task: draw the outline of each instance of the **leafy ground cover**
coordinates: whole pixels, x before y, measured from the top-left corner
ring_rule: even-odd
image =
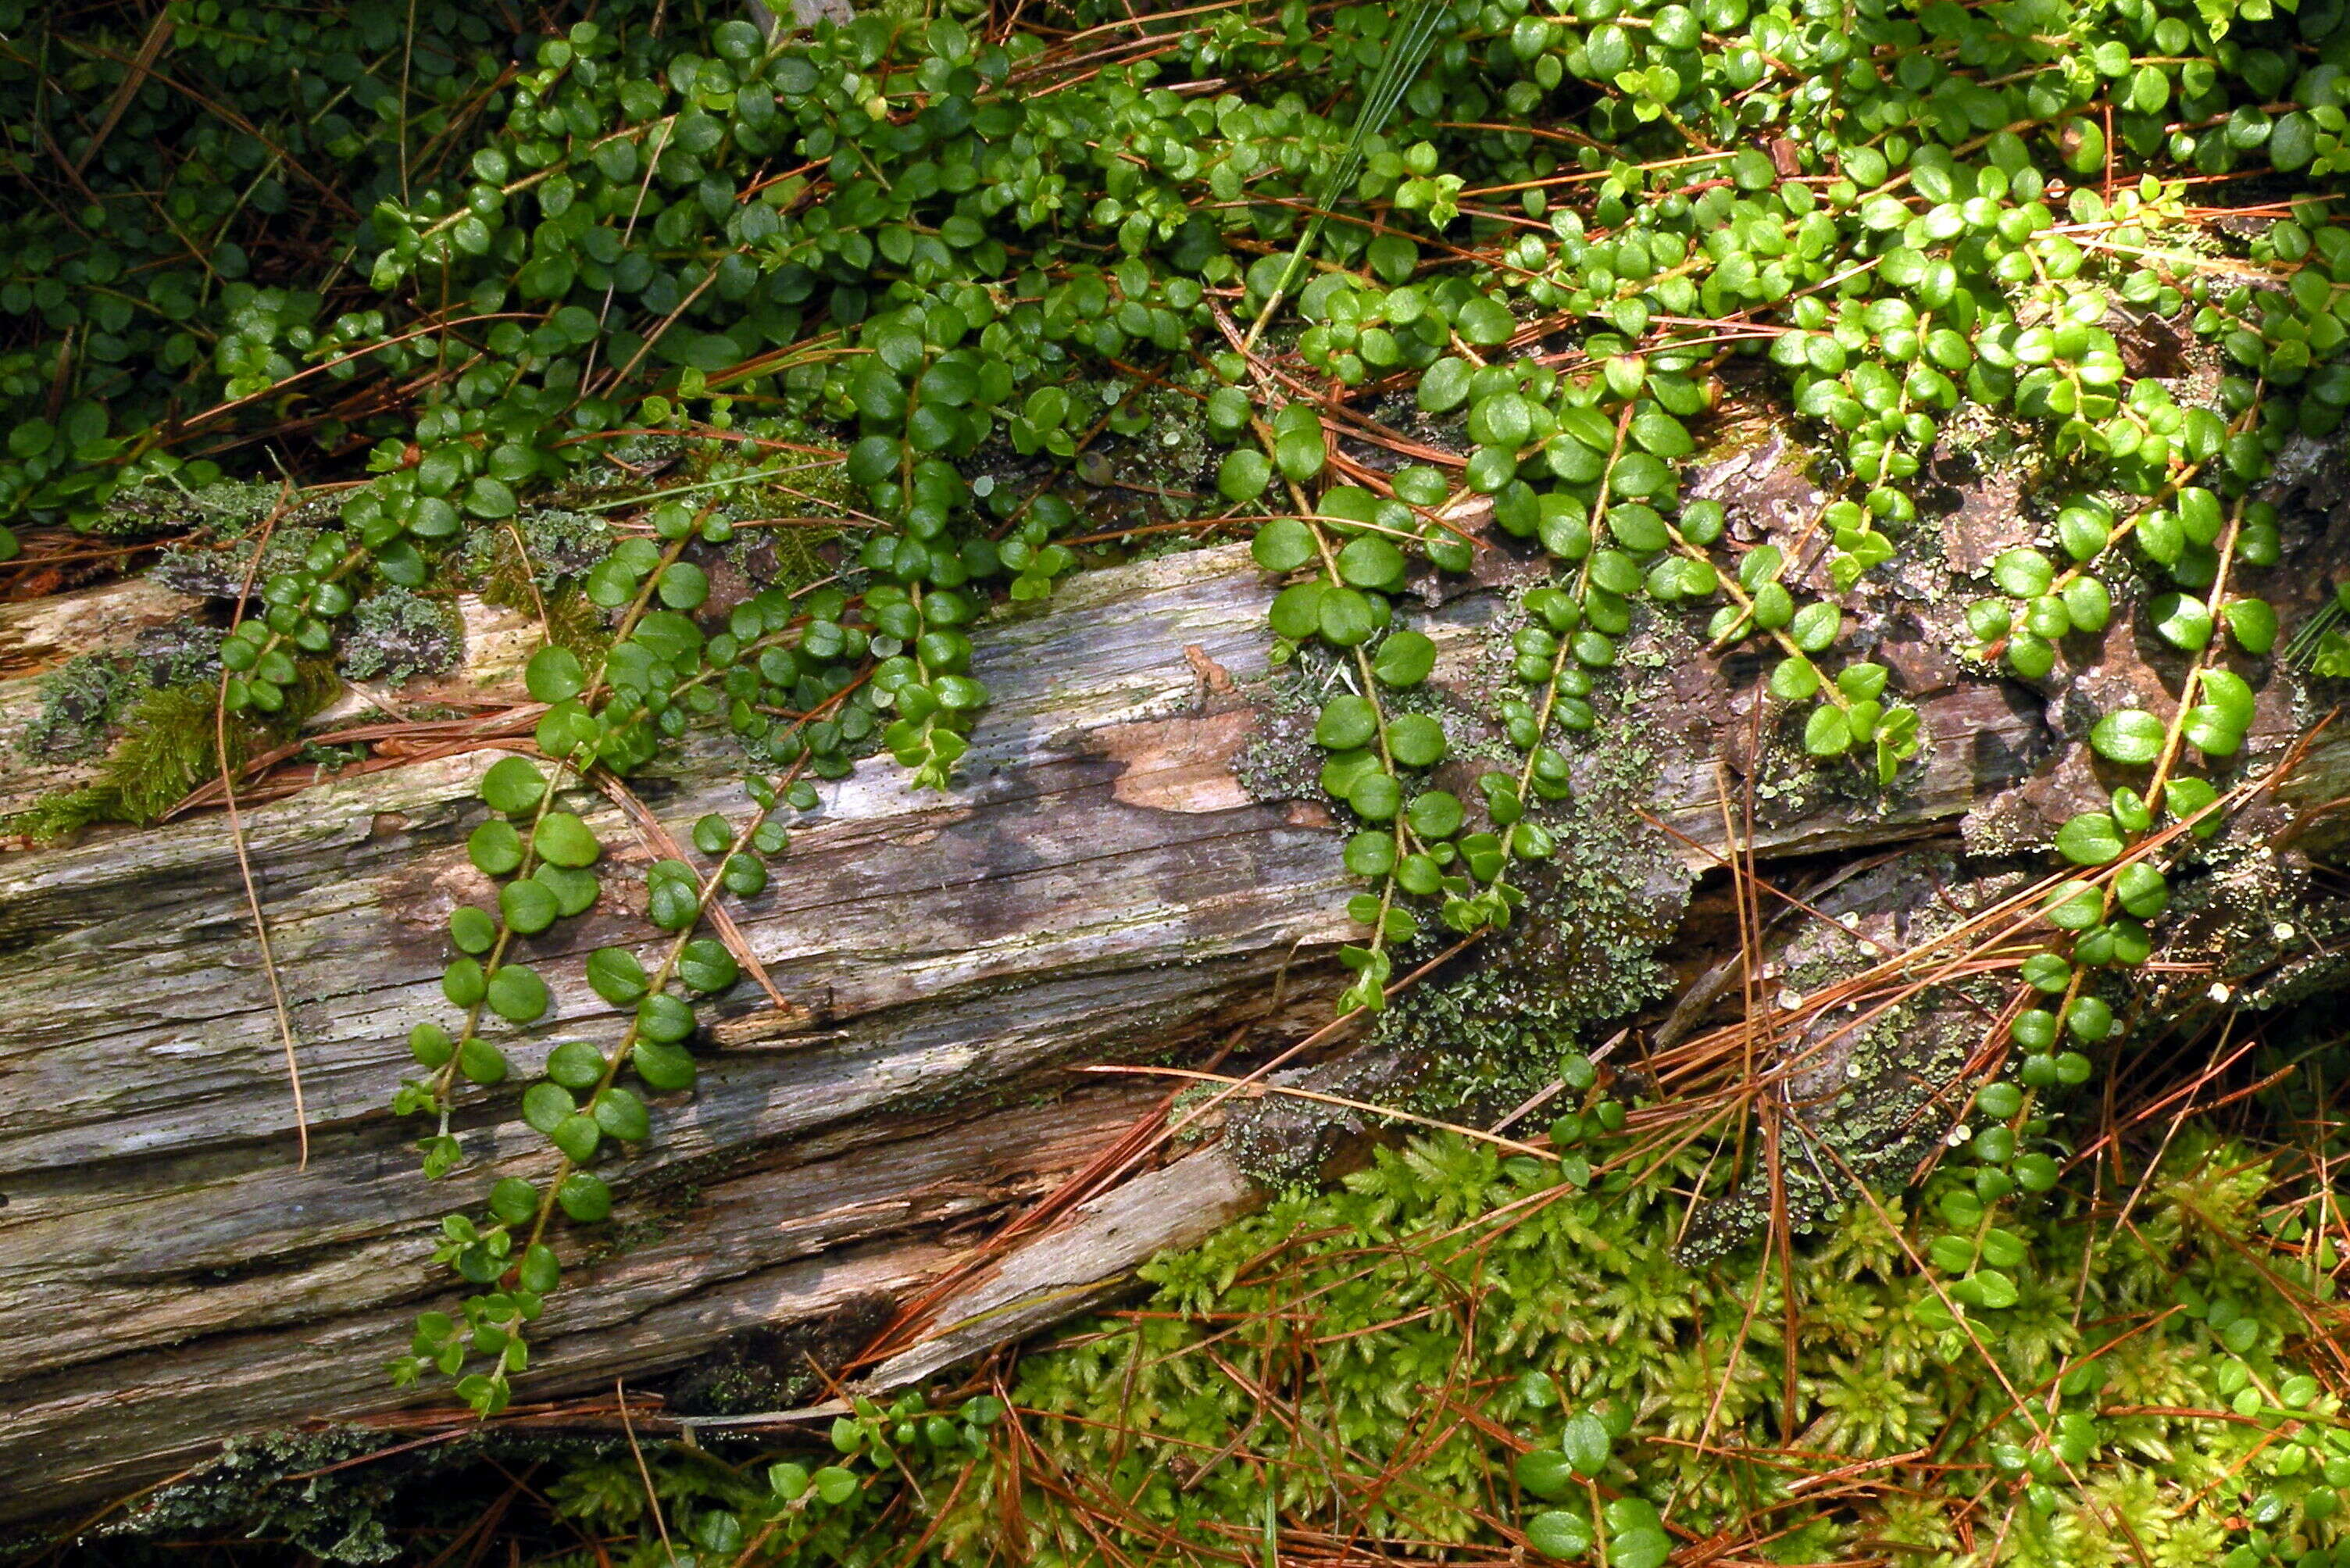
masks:
[[[1920,469],[1970,416],[2018,432],[2033,534],[1986,562],[1963,651],[2036,682],[2120,617],[2180,661],[2170,689],[2089,716],[2101,793],[2044,846],[2062,868],[2002,916],[1963,1156],[1935,1175],[1716,1276],[1671,1255],[1674,1192],[1730,1180],[1745,1118],[1659,1145],[1675,1102],[1597,1081],[1536,1158],[1424,1144],[1161,1269],[1153,1307],[1028,1365],[986,1401],[849,1418],[837,1463],[759,1473],[674,1459],[666,1517],[580,1469],[558,1498],[572,1517],[660,1525],[640,1552],[858,1558],[910,1518],[945,1561],[1536,1552],[1622,1564],[1685,1560],[2327,1563],[2344,1453],[2319,1352],[2337,1226],[2322,1133],[2272,1118],[2235,1145],[2192,1137],[2106,1173],[2112,1064],[2169,1031],[2130,1005],[2175,894],[2230,813],[2261,685],[2350,669],[2335,607],[2283,625],[2270,582],[2293,524],[2265,488],[2293,443],[2335,442],[2349,394],[2350,232],[2335,220],[2350,49],[2342,1],[1493,3],[881,10],[799,31],[712,5],[173,4],[0,6],[9,210],[0,250],[0,574],[23,596],[145,562],[221,607],[178,646],[61,673],[31,746],[112,753],[105,774],[12,825],[38,836],[152,816],[357,680],[449,660],[448,597],[483,590],[539,618],[537,753],[491,769],[471,857],[500,895],[452,919],[446,1023],[419,1028],[397,1110],[417,1118],[424,1176],[452,1184],[442,1258],[477,1293],[422,1320],[395,1370],[500,1411],[558,1288],[567,1237],[609,1212],[598,1155],[652,1134],[647,1097],[691,1085],[694,1001],[740,979],[708,911],[763,888],[811,789],[876,751],[947,789],[988,694],[968,673],[972,638],[1087,562],[1177,541],[1242,537],[1281,586],[1266,632],[1280,662],[1317,677],[1318,785],[1348,826],[1350,1009],[1378,1010],[1402,955],[1520,922],[1575,812],[1569,758],[1601,724],[1627,639],[1659,623],[1755,656],[1786,741],[1837,786],[1898,794],[1921,764],[1918,711],[1849,611],[1919,533]],[[470,1190],[446,1118],[462,1096],[515,1093],[497,1033],[545,1013],[546,982],[510,949],[595,902],[602,846],[556,799],[567,777],[641,769],[700,724],[741,744],[747,802],[647,877],[658,961],[599,951],[588,979],[635,1019],[619,1040],[564,1046],[519,1101],[552,1148],[547,1177]],[[1433,668],[1406,586],[1460,579],[1493,550],[1535,565],[1493,708],[1510,753],[1460,792],[1435,782],[1460,740],[1411,698]],[[1728,403],[1766,403],[1819,445],[1818,572],[1685,488]],[[2170,360],[2137,350],[2147,320],[2178,339]]]

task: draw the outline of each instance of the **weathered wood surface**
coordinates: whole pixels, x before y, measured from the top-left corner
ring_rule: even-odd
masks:
[[[996,694],[954,792],[917,796],[882,758],[824,790],[824,811],[737,919],[792,1007],[777,1012],[747,982],[719,1005],[701,1085],[656,1106],[654,1138],[616,1169],[618,1245],[577,1271],[553,1308],[523,1393],[537,1398],[678,1369],[746,1329],[820,1321],[936,1280],[984,1218],[1036,1193],[1128,1127],[1149,1093],[1072,1085],[1071,1065],[1154,1058],[1257,1017],[1284,967],[1291,1015],[1261,1023],[1268,1036],[1326,1005],[1330,985],[1311,961],[1346,934],[1338,836],[1318,805],[1252,799],[1232,771],[1250,738],[1279,728],[1257,706],[1270,586],[1229,548],[1093,575],[1068,586],[1045,614],[985,628],[978,665]],[[447,911],[488,891],[463,857],[484,752],[317,787],[244,818],[299,1042],[313,1158],[296,1170],[292,1103],[224,821],[206,816],[0,862],[0,1520],[109,1495],[196,1460],[235,1431],[380,1411],[401,1402],[381,1376],[412,1312],[446,1299],[429,1261],[433,1219],[549,1157],[516,1119],[513,1087],[474,1095],[456,1121],[471,1163],[449,1185],[428,1187],[386,1105],[403,1071],[408,1027],[447,1012],[437,992]],[[1949,679],[1920,680],[1929,759],[1880,805],[1846,792],[1779,803],[1757,817],[1759,854],[1810,853],[1933,832],[2030,774],[2055,743],[2036,697],[1941,661]],[[951,1301],[940,1315],[962,1338],[914,1353],[926,1366],[969,1351],[979,1320],[1027,1327],[1100,1296],[1099,1281],[1231,1210],[1228,1183],[1169,1179],[1099,1202],[1078,1231]],[[1754,670],[1683,653],[1650,667],[1669,713],[1652,733],[1654,814],[1685,836],[1691,867],[1712,864],[1745,749]],[[604,904],[524,947],[554,988],[553,1020],[509,1043],[524,1074],[556,1039],[619,1032],[578,971],[587,950],[646,936],[623,870],[648,858],[616,812],[583,792],[583,807],[615,852]],[[1492,658],[1499,595],[1474,594],[1427,613],[1443,683],[1473,691]],[[642,788],[673,827],[742,802],[724,754],[709,750]]]
[[[1133,1118],[1138,1096],[1097,1091],[1018,1110],[1056,1064],[1167,1049],[1256,998],[1294,950],[1336,937],[1342,874],[1327,831],[1274,804],[1182,810],[1180,789],[1147,805],[1122,799],[1189,758],[1106,753],[1124,727],[1186,711],[1198,688],[1187,645],[1242,675],[1262,666],[1261,592],[1227,560],[1199,559],[1087,582],[1055,615],[994,630],[983,662],[1001,695],[954,795],[917,796],[884,762],[836,784],[768,890],[738,912],[749,941],[796,1005],[778,1013],[749,985],[715,1009],[718,1051],[695,1094],[661,1104],[647,1154],[612,1173],[626,1194],[619,1234],[660,1228],[665,1239],[588,1269],[565,1296],[533,1388],[549,1394],[687,1360],[745,1323],[822,1316],[848,1294],[902,1291],[941,1267],[940,1223],[1026,1194]],[[429,1221],[503,1172],[544,1162],[507,1090],[484,1092],[458,1117],[472,1165],[452,1185],[428,1188],[385,1104],[400,1076],[408,1026],[447,1011],[436,994],[447,910],[486,891],[462,853],[484,753],[325,786],[245,817],[297,1034],[314,1147],[308,1169],[295,1169],[292,1108],[224,821],[206,818],[0,862],[0,941],[12,974],[0,1012],[0,1516],[19,1517],[153,1477],[234,1429],[382,1408],[395,1401],[380,1373],[406,1315],[435,1293]],[[578,971],[588,949],[645,937],[618,874],[601,908],[530,944],[556,996],[552,1023],[514,1044],[523,1071],[559,1037],[618,1030]],[[709,758],[650,798],[672,823],[742,805],[731,772]],[[600,801],[589,814],[621,862],[647,857]]]

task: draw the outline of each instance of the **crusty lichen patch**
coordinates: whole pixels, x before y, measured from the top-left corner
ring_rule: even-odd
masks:
[[[1655,757],[1641,742],[1638,707],[1618,691],[1600,727],[1583,737],[1562,737],[1573,768],[1574,796],[1532,813],[1558,840],[1554,857],[1515,873],[1527,895],[1507,931],[1490,937],[1456,969],[1401,993],[1380,1017],[1357,1052],[1301,1081],[1313,1090],[1427,1115],[1488,1118],[1506,1111],[1554,1076],[1566,1054],[1596,1044],[1598,1027],[1664,994],[1670,976],[1657,955],[1676,931],[1692,877],[1663,835],[1638,820],[1656,777]],[[1225,1137],[1243,1169],[1272,1186],[1314,1179],[1371,1117],[1277,1096],[1232,1112]],[[1432,928],[1397,957],[1399,974],[1450,946],[1451,933]]]

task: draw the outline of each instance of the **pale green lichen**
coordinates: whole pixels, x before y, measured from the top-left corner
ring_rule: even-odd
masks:
[[[466,538],[462,560],[465,579],[481,585],[494,584],[503,572],[521,573],[515,556],[516,538],[528,561],[530,579],[542,593],[554,591],[564,579],[582,576],[608,553],[613,536],[608,524],[597,515],[556,506],[536,506],[521,511],[508,528],[473,530]]]
[[[190,545],[165,551],[148,575],[165,587],[200,598],[234,598],[249,582],[257,585],[275,575],[297,569],[309,550],[323,535],[317,527],[280,525],[270,533],[257,566],[254,565],[251,544],[231,544],[215,546]]]
[[[103,747],[109,724],[120,702],[128,675],[121,662],[109,654],[87,654],[77,657],[42,680],[39,690],[41,711],[26,726],[18,739],[18,749],[26,759],[39,762],[62,762],[93,754]]]
[[[93,755],[103,750],[123,711],[148,693],[199,680],[217,672],[218,630],[200,625],[179,624],[144,629],[128,649],[79,655],[43,680],[40,689],[41,708],[18,738],[18,750],[30,761],[58,763]]]
[[[436,673],[451,669],[463,659],[463,625],[450,605],[399,587],[388,587],[360,601],[353,612],[350,628],[342,640],[342,669],[350,678],[397,684],[423,674]]]
[[[1507,931],[1490,938],[1457,972],[1424,981],[1391,1002],[1357,1053],[1306,1083],[1313,1090],[1435,1116],[1492,1118],[1534,1092],[1556,1074],[1566,1054],[1596,1044],[1596,1026],[1627,1015],[1666,992],[1670,975],[1656,955],[1676,930],[1692,878],[1662,836],[1634,815],[1653,787],[1657,764],[1627,708],[1568,746],[1575,786],[1572,799],[1535,811],[1558,841],[1554,856],[1518,873],[1528,896]],[[1338,1147],[1369,1118],[1277,1096],[1232,1116],[1225,1137],[1243,1168],[1267,1185],[1284,1186],[1319,1176]],[[1398,956],[1399,974],[1441,950],[1450,936],[1430,930]]]

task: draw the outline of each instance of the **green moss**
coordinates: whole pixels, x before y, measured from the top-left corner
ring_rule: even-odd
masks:
[[[1281,1529],[1419,1542],[1430,1556],[1496,1552],[1542,1504],[1513,1483],[1514,1454],[1552,1445],[1572,1410],[1612,1410],[1627,1428],[1597,1479],[1607,1496],[1647,1497],[1694,1539],[1722,1532],[1739,1559],[1815,1563],[1943,1550],[1945,1567],[2080,1568],[2125,1561],[2124,1523],[2177,1568],[2220,1561],[2261,1497],[2277,1536],[2322,1541],[2328,1528],[2300,1521],[2301,1497],[2325,1485],[2314,1464],[2289,1480],[2255,1457],[2296,1429],[2286,1411],[2241,1422],[2227,1414],[2235,1354],[2218,1350],[2207,1324],[2250,1317],[2237,1342],[2251,1376],[2272,1389],[2296,1373],[2301,1298],[2263,1280],[2287,1262],[2252,1228],[2263,1202],[2302,1202],[2251,1150],[2188,1137],[2148,1179],[2132,1228],[2115,1235],[2085,1188],[2006,1208],[1996,1221],[2019,1245],[2016,1304],[1955,1321],[1877,1210],[1856,1207],[1799,1251],[1793,1303],[1767,1251],[1694,1270],[1669,1251],[1683,1189],[1719,1187],[1705,1147],[1619,1169],[1587,1190],[1555,1184],[1555,1168],[1441,1137],[1386,1152],[1336,1193],[1295,1193],[1196,1249],[1149,1265],[1152,1293],[1138,1314],[1098,1320],[1022,1363],[1010,1394],[1030,1448],[999,1446],[961,1477],[922,1473],[913,1514],[939,1526],[932,1561],[953,1563],[985,1552],[1045,1568],[1098,1561],[1107,1547],[1159,1564],[1221,1562],[1222,1543]],[[1964,1184],[1944,1173],[1911,1210],[1892,1199],[1885,1215],[1923,1245],[1977,1235],[1963,1211],[1941,1212]],[[2004,1466],[2048,1445],[2034,1425],[2084,1445],[2047,1484]],[[1053,1491],[1008,1506],[1040,1473],[1080,1482],[1081,1506]],[[1979,1521],[1984,1490],[2005,1529],[1996,1554]],[[2006,1389],[2046,1389],[2024,1417]],[[1627,1144],[1591,1151],[1621,1165]]]
[[[117,717],[122,734],[90,784],[51,795],[0,820],[0,831],[46,843],[69,837],[100,822],[151,823],[202,784],[219,774],[217,687],[208,683],[147,689],[120,708]],[[323,706],[337,687],[333,678],[316,663],[306,663],[284,709],[265,723],[250,713],[229,715],[224,725],[231,765],[297,734],[303,718]]]

